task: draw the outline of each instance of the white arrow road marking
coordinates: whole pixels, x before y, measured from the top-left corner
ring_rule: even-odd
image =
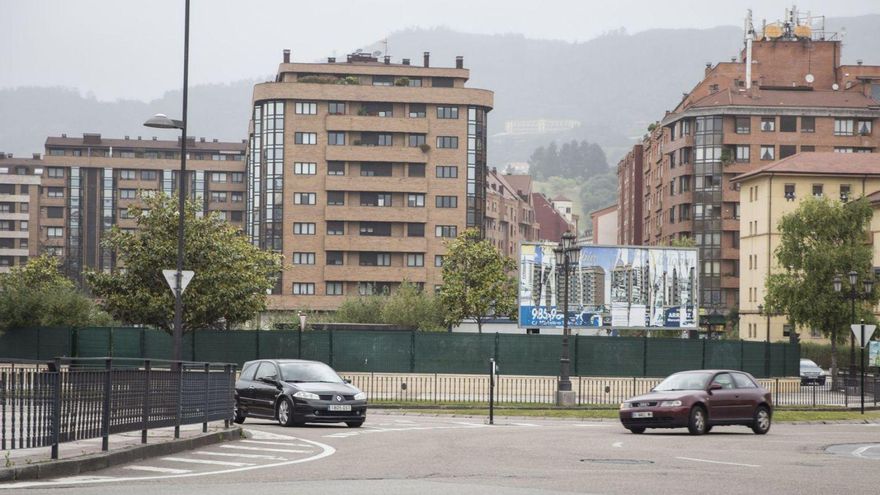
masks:
[[[160,460],[175,462],[179,462],[201,464],[205,464],[225,466],[236,467],[253,466],[253,463],[245,463],[237,462],[221,461],[202,459],[194,459],[179,457],[164,457]]]
[[[853,456],[863,458],[869,458],[873,459],[873,457],[866,457],[862,455],[864,453],[870,449],[877,447],[879,446],[877,445],[867,445],[869,446],[865,446],[855,449],[852,453]]]
[[[234,445],[221,445],[220,448],[242,450],[269,452],[296,453],[307,453],[312,452],[309,450],[286,449],[274,448],[254,447]]]
[[[676,459],[693,461],[696,462],[700,462],[716,464],[729,465],[739,466],[746,467],[754,467],[756,468],[761,466],[757,465],[729,462],[717,461],[702,459],[683,457],[676,457]]]
[[[170,474],[181,474],[193,472],[191,470],[168,468],[157,467],[151,466],[133,465],[131,466],[125,466],[124,469],[142,471],[154,472]]]

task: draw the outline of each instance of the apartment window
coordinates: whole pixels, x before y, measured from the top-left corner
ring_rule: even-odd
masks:
[[[735,149],[735,158],[736,162],[742,163],[750,161],[750,145],[737,145]]]
[[[805,116],[801,118],[801,133],[815,133],[815,117],[809,117]]]
[[[393,135],[389,133],[380,133],[377,137],[377,146],[393,146]]]
[[[409,105],[409,110],[408,114],[410,118],[426,118],[426,104],[413,103]]]
[[[345,163],[337,161],[332,161],[327,163],[328,169],[328,175],[341,176],[345,176]]]
[[[793,116],[780,116],[780,132],[797,132],[797,117]]]
[[[425,177],[425,164],[408,164],[407,169],[408,177]]]
[[[298,193],[294,193],[294,204],[299,205],[316,205],[316,193],[296,192]]]
[[[295,102],[295,114],[308,115],[317,115],[317,103],[311,102]]]
[[[457,196],[435,196],[435,204],[436,208],[457,208]]]
[[[425,194],[417,193],[409,193],[407,197],[407,207],[425,207]]]
[[[690,176],[683,176],[679,178],[679,191],[683,193],[684,192],[686,192],[690,191]]]
[[[0,203],[0,213],[14,213],[13,204],[14,203]]]
[[[458,136],[437,136],[437,148],[458,149]]]
[[[734,204],[734,217],[735,219],[739,219],[741,215],[741,212],[740,203],[738,202]]]
[[[796,198],[795,193],[795,184],[785,184],[784,187],[784,198],[789,201],[793,201]]]
[[[128,169],[124,169],[120,170],[119,175],[120,180],[136,180],[137,175],[136,170]]]
[[[458,168],[457,166],[436,166],[436,178],[457,178],[458,176],[457,172]]]
[[[14,222],[10,220],[0,220],[0,231],[13,231],[14,229]]]
[[[219,220],[226,221],[228,218],[228,212],[226,211],[214,211],[213,214],[217,216],[215,217]]]
[[[226,202],[227,200],[227,193],[224,191],[212,191],[210,194],[210,200],[213,202]]]
[[[137,190],[133,189],[120,189],[119,194],[120,199],[135,199],[136,197]]]
[[[424,237],[425,229],[425,224],[421,223],[407,223],[407,237]]]
[[[802,145],[800,149],[801,152],[815,152],[815,146],[811,145]]]
[[[49,178],[64,178],[65,174],[64,173],[64,168],[56,167],[48,167],[47,169],[47,173]]]
[[[47,192],[47,198],[64,198],[64,187],[48,187]]]
[[[406,77],[407,86],[412,87],[421,87],[422,85],[422,79],[420,78],[408,77],[407,79]]]
[[[301,132],[295,132],[294,136],[295,138],[295,144],[308,145],[313,145],[317,144],[317,133]]]
[[[392,164],[388,163],[378,163],[362,162],[360,166],[360,175],[370,177],[377,176],[388,177],[392,176],[393,171],[392,168]]]
[[[231,219],[231,221],[235,222],[239,222],[243,221],[243,211],[230,211]]]
[[[433,77],[432,80],[432,87],[437,87],[450,88],[454,87],[454,79],[449,77]]]
[[[435,228],[435,237],[452,238],[457,237],[457,226],[453,225],[437,225]]]
[[[122,150],[115,154],[115,155],[121,158],[136,158],[135,153],[134,151],[126,150]]]
[[[293,227],[293,231],[294,235],[315,235],[315,223],[294,222]]]
[[[230,194],[231,198],[231,202],[243,202],[243,192],[231,192]]]
[[[675,222],[675,207],[671,207],[668,212],[668,219],[670,224],[674,224]]]
[[[797,150],[797,145],[780,145],[779,150],[779,158],[781,159],[796,154]]]
[[[772,145],[761,145],[760,151],[761,155],[761,160],[767,161],[771,161],[775,159],[775,147]]]
[[[372,85],[377,86],[392,86],[394,83],[394,76],[386,75],[375,75],[372,79]]]
[[[144,159],[158,159],[159,157],[159,153],[155,151],[145,151],[143,155]],[[77,155],[75,156],[79,156],[81,155]]]
[[[854,148],[852,147],[834,147],[833,151],[839,153],[854,153]]]
[[[327,221],[327,235],[345,235],[345,223],[342,221]]]
[[[739,116],[735,118],[735,126],[737,134],[750,134],[750,125],[751,119],[747,116]]]
[[[227,173],[223,172],[212,172],[210,177],[210,181],[213,183],[226,183],[227,181]]]
[[[418,147],[422,145],[426,144],[426,134],[408,134],[408,147]]]
[[[344,253],[341,251],[326,251],[326,265],[340,266],[344,264]]]
[[[315,253],[311,252],[293,252],[292,255],[292,263],[295,265],[315,265]]]
[[[359,252],[359,266],[391,266],[391,257],[390,253],[363,252]]]
[[[391,236],[391,223],[387,222],[360,222],[359,227],[359,235],[364,236]]]
[[[835,119],[834,124],[834,135],[843,136],[850,136],[854,135],[854,119]]]
[[[437,106],[437,119],[459,119],[459,108],[456,106],[451,107],[445,106]]]
[[[774,132],[776,129],[776,117],[761,117],[761,132]]]
[[[47,237],[50,238],[63,238],[64,234],[64,229],[61,227],[47,227]]]
[[[444,256],[442,255],[435,255],[434,260],[434,266],[437,267],[441,267],[443,266]]]
[[[154,181],[158,179],[158,172],[154,170],[141,170],[140,175],[141,173],[141,180],[148,181]]]
[[[292,285],[292,295],[315,295],[315,284],[313,283],[294,282]]]
[[[858,135],[870,135],[872,132],[872,121],[868,120],[861,120],[857,122],[858,130]]]
[[[62,149],[50,149],[49,151],[49,155],[52,156],[64,156],[64,150]]]
[[[294,162],[294,175],[316,175],[316,163],[304,162]]]
[[[424,266],[424,253],[407,253],[407,267],[420,267]]]
[[[232,172],[230,175],[230,181],[233,183],[243,183],[244,181],[244,173],[240,172]]]
[[[332,115],[342,115],[346,114],[346,103],[342,102],[328,102],[328,113]]]
[[[328,145],[334,146],[335,145],[345,145],[345,132],[328,132]]]
[[[360,206],[369,206],[388,207],[392,206],[392,197],[391,193],[384,193],[362,192],[360,194]]]
[[[327,204],[335,206],[341,206],[345,204],[345,191],[327,191]]]
[[[821,184],[813,184],[812,187],[812,195],[815,197],[822,197],[823,195],[823,185]]]
[[[330,295],[339,296],[344,295],[344,282],[326,282],[326,287],[325,291],[326,295]]]

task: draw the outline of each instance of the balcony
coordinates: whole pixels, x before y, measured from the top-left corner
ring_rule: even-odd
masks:
[[[386,177],[348,176],[327,176],[325,180],[325,189],[333,191],[357,191],[374,192],[427,193],[427,179],[423,177],[404,177],[400,176]]]
[[[406,222],[423,223],[427,222],[427,208],[412,208],[400,206],[390,207],[354,206],[326,206],[324,214],[328,221],[338,220],[351,221],[372,221],[395,222]]]
[[[24,257],[29,255],[29,250],[26,248],[0,248],[0,256],[9,256]]]
[[[346,265],[338,266],[324,266],[324,279],[334,281],[349,281],[353,282],[362,281],[400,281],[404,279],[413,282],[425,282],[427,279],[427,268],[421,267],[383,266],[382,267],[370,266]]]
[[[11,194],[0,194],[0,202],[25,203],[30,201],[29,195]]]
[[[329,161],[366,161],[389,162],[426,163],[428,159],[428,153],[424,152],[419,148],[415,147],[393,146],[328,146],[326,149],[326,159]]]
[[[326,119],[326,129],[336,131],[411,133],[417,133],[426,134],[428,130],[427,118],[386,117],[368,116],[328,115]]]
[[[25,221],[29,220],[29,213],[8,213],[0,212],[0,220],[8,220]]]
[[[427,249],[427,239],[423,237],[399,237],[361,236],[357,235],[356,226],[349,226],[350,229],[355,229],[355,235],[333,236],[324,236],[324,249],[330,251],[365,251],[398,252],[425,252]]]

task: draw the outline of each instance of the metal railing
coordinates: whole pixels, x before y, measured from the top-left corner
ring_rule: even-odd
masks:
[[[102,437],[102,450],[108,450],[109,435],[140,430],[142,443],[146,443],[148,429],[173,426],[178,439],[181,425],[202,423],[205,433],[209,421],[223,420],[227,427],[233,411],[235,365],[226,363],[180,362],[157,360],[94,358],[84,359],[59,358],[49,362],[0,359],[0,450],[33,448],[51,446],[53,460],[58,458],[59,443]]]

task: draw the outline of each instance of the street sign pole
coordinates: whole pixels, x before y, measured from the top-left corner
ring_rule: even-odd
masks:
[[[861,336],[860,365],[861,381],[860,385],[861,393],[861,414],[864,415],[865,389],[865,380],[864,357],[864,351],[866,343],[865,332],[865,328],[864,319],[861,319]]]
[[[852,324],[851,329],[855,338],[858,342],[861,350],[860,377],[861,414],[864,414],[864,383],[865,379],[864,360],[864,350],[866,346],[871,339],[876,328],[876,325],[866,325],[863,318],[859,324]]]

